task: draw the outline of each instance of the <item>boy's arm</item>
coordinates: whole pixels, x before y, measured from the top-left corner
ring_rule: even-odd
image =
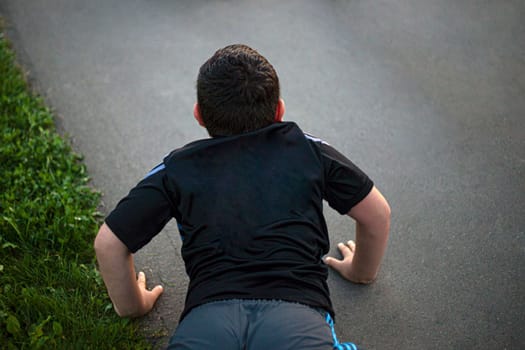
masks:
[[[140,272],[137,279],[136,277],[132,255],[127,248],[105,223],[101,227],[95,239],[94,245],[100,271],[117,314],[122,317],[139,317],[144,315],[150,311],[163,290],[162,286],[157,286],[150,291],[146,290],[146,282],[144,273]]]
[[[360,283],[367,284],[373,282],[377,275],[384,253],[386,249],[390,225],[390,208],[386,200],[375,186],[370,193],[360,202],[351,209],[348,215],[356,220],[356,242],[349,241],[345,244],[339,242],[338,247],[343,256],[343,260],[339,260],[332,257],[325,258],[325,263],[333,268],[337,271],[345,278],[355,283]]]

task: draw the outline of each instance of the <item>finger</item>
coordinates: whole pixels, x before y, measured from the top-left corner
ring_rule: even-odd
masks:
[[[349,240],[346,244],[351,251],[354,252],[355,250],[356,245],[354,241],[353,240]]]
[[[145,313],[148,313],[154,306],[160,296],[163,292],[163,288],[161,285],[157,285],[150,291],[144,290],[142,291],[146,308]]]
[[[324,263],[329,266],[337,270],[339,270],[339,269],[343,262],[342,261],[332,257],[328,257],[324,258]]]
[[[164,290],[163,291],[163,286],[159,285],[156,285],[151,291],[151,293],[155,296],[155,300],[156,299],[162,294]]]
[[[140,288],[146,289],[146,277],[144,273],[142,271],[138,273],[137,282]]]
[[[353,251],[346,245],[342,243],[338,243],[338,247],[343,257],[343,259],[354,256],[353,255]]]

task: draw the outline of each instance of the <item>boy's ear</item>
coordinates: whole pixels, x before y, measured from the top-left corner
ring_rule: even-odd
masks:
[[[285,113],[286,108],[285,107],[285,103],[283,99],[281,98],[279,98],[279,99],[276,110],[275,118],[275,122],[282,122],[283,117]]]
[[[201,116],[200,109],[198,103],[195,103],[193,109],[193,111],[194,117],[200,126],[205,127],[205,125]]]

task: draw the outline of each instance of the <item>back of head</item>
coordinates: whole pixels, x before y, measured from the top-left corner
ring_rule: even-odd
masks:
[[[202,119],[208,131],[211,136],[228,136],[247,132],[262,128],[273,123],[280,94],[278,77],[272,65],[261,55],[256,51],[245,45],[236,44],[220,49],[202,65],[199,71],[197,82],[197,101]]]

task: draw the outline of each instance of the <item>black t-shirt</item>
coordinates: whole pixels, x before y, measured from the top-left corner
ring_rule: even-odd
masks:
[[[373,183],[359,168],[325,142],[303,133],[294,122],[283,122],[252,132],[234,136],[205,139],[194,142],[172,152],[137,185],[117,206],[106,219],[106,223],[131,252],[136,252],[162,230],[166,223],[173,217],[177,220],[182,240],[182,255],[190,281],[182,318],[193,307],[211,301],[227,299],[277,299],[301,303],[325,309],[333,314],[327,283],[327,268],[321,259],[329,250],[329,239],[322,206],[323,198],[340,214],[345,214],[371,191]]]

